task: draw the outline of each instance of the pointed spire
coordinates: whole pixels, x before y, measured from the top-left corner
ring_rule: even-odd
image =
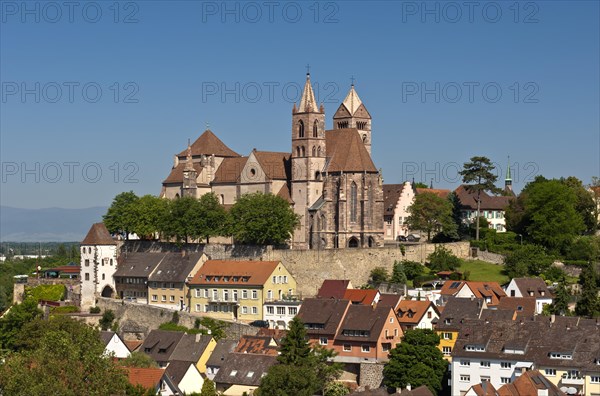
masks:
[[[362,102],[355,90],[354,85],[354,83],[352,83],[351,87],[346,97],[343,102],[344,105],[351,115],[353,115],[360,106]]]
[[[192,152],[191,148],[190,139],[188,139],[188,144],[186,156],[186,161],[185,170],[193,170],[192,157]]]
[[[510,160],[510,156],[508,156],[507,172],[505,181],[512,181],[511,174]]]
[[[433,189],[433,178],[431,178],[430,181],[430,187],[428,188]]]
[[[310,79],[310,73],[307,73],[306,80],[302,96],[300,102],[298,110],[299,113],[311,112],[316,111],[317,107],[315,98]]]

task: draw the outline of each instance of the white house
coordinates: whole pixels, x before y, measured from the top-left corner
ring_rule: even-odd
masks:
[[[113,276],[116,271],[117,265],[117,243],[111,236],[106,227],[103,223],[94,223],[85,238],[81,243],[81,272],[80,276],[81,286],[81,307],[84,309],[95,306],[97,296],[113,297],[115,293],[115,285]]]
[[[408,209],[412,204],[416,192],[411,183],[407,181],[402,184],[391,184],[383,185],[384,203],[384,240],[396,240],[398,236],[407,236],[409,231],[406,225],[406,220],[409,215]]]
[[[110,331],[101,331],[100,334],[105,346],[104,355],[115,355],[113,356],[120,359],[124,359],[130,356],[130,351],[118,334],[114,332]]]
[[[291,322],[298,312],[301,306],[301,301],[295,300],[282,300],[278,301],[268,301],[264,303],[264,320],[268,322],[271,329],[282,329],[287,330],[290,322]]]
[[[194,363],[181,361],[172,361],[167,366],[165,374],[173,383],[184,394],[200,393],[204,382],[205,381]]]
[[[553,300],[553,296],[547,287],[544,281],[540,278],[513,278],[506,289],[506,294],[511,297],[535,297],[536,301],[536,314],[541,314],[543,310],[544,305],[552,304]]]

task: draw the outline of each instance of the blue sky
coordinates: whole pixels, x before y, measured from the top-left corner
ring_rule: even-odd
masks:
[[[0,13],[0,79],[2,83],[0,102],[1,205],[29,208],[57,207],[76,208],[107,205],[118,192],[132,190],[139,194],[157,194],[171,167],[173,155],[202,133],[207,124],[231,149],[246,155],[253,149],[290,151],[291,109],[309,64],[319,101],[325,101],[327,127],[331,129],[331,117],[344,97],[354,75],[357,91],[373,117],[373,155],[376,166],[383,169],[386,184],[415,178],[445,189],[458,186],[457,169],[473,155],[486,155],[498,164],[503,174],[510,154],[515,188],[519,190],[538,173],[548,177],[577,176],[586,183],[600,174],[599,25],[600,13],[597,1],[473,2],[470,9],[464,2],[356,1],[322,2],[211,2],[192,1],[74,2],[70,9],[61,2],[2,2]]]

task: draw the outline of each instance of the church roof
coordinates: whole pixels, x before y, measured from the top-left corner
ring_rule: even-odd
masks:
[[[277,194],[277,196],[278,196],[284,199],[291,204],[293,204],[293,200],[292,200],[290,191],[289,187],[287,183],[285,183]]]
[[[214,178],[212,182],[215,183],[234,183],[239,182],[241,173],[245,166],[248,159],[248,157],[231,157],[229,158],[224,158],[221,164],[217,170]]]
[[[306,80],[304,88],[299,107],[297,111],[298,113],[313,112],[318,112],[318,107],[315,98],[310,79],[310,74],[307,73]]]
[[[353,115],[360,106],[362,102],[355,90],[353,83],[351,87],[351,88],[343,102],[342,102],[351,115]]]
[[[213,155],[220,157],[237,157],[241,156],[228,147],[211,131],[207,129],[200,136],[191,146],[192,156],[209,155]],[[187,149],[178,154],[178,156],[186,156],[187,152]]]
[[[352,85],[346,97],[339,107],[335,114],[334,113],[333,119],[340,119],[352,117],[361,118],[371,119],[371,116],[364,104],[359,97],[353,85]]]
[[[282,152],[253,151],[254,155],[265,174],[266,178],[272,180],[289,180],[291,175],[290,168],[290,160],[291,154]]]
[[[83,245],[116,245],[116,241],[112,237],[104,224],[105,223],[95,223],[91,227],[83,241],[80,243]]]
[[[167,178],[163,182],[163,184],[176,183],[183,183],[183,172],[187,163],[185,162],[181,162],[175,167],[173,167],[170,173]],[[193,163],[194,168],[199,175],[203,168],[200,164],[196,162],[197,163]]]
[[[330,172],[378,172],[371,158],[362,141],[357,129],[336,129],[326,131],[326,142],[328,162],[325,171]]]

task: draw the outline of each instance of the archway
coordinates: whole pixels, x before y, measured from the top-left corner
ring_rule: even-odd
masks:
[[[101,295],[102,297],[113,298],[114,294],[114,290],[108,285],[106,285],[103,289]]]
[[[374,238],[373,237],[369,237],[368,240],[368,246],[370,247],[374,247],[376,245],[375,242]]]
[[[357,238],[355,237],[353,237],[349,239],[348,243],[348,247],[351,248],[358,248],[359,246],[359,242]]]

